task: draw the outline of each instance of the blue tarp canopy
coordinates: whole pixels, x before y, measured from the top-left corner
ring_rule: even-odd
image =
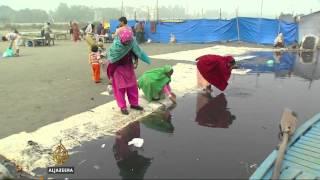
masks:
[[[239,40],[245,42],[260,44],[272,44],[278,33],[282,32],[284,34],[285,44],[290,45],[296,42],[298,37],[298,25],[295,23],[287,23],[276,19],[250,18],[240,17],[238,18],[234,18],[230,20],[208,19],[186,20],[182,22],[160,22],[156,24],[156,32],[151,32],[151,23],[147,22],[145,25],[145,37],[150,38],[153,42],[168,43],[170,39],[170,34],[174,34],[178,43],[207,43],[225,41],[235,41]],[[111,31],[114,32],[119,23],[116,19],[110,22],[111,26]],[[128,21],[128,26],[134,26],[135,22],[134,20]]]

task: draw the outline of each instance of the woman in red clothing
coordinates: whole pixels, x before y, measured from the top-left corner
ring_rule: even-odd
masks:
[[[81,40],[80,37],[80,31],[78,23],[74,22],[73,22],[72,26],[72,30],[73,34],[72,33],[73,37],[73,41],[76,42]]]
[[[213,85],[217,88],[222,91],[224,91],[228,85],[228,81],[230,77],[232,69],[236,69],[236,64],[234,58],[231,56],[208,55],[207,55],[205,55],[196,59],[197,63],[197,67],[198,73],[197,71],[198,79],[198,86],[202,88],[207,92],[211,92],[211,85]]]

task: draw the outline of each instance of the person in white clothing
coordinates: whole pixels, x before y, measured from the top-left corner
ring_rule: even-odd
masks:
[[[14,49],[16,53],[14,54],[17,56],[19,56],[19,52],[20,50],[19,46],[19,42],[21,38],[21,37],[18,31],[16,30],[13,31],[15,32],[11,32],[2,37],[2,40],[5,41],[9,41],[10,43],[9,42],[9,47],[10,49]]]
[[[282,32],[281,34],[280,32],[274,41],[274,47],[275,47],[278,48],[276,47],[283,48],[284,46],[284,38]]]

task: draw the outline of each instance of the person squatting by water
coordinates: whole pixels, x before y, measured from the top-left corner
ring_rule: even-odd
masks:
[[[101,59],[100,54],[98,51],[98,47],[97,45],[93,45],[91,49],[90,58],[89,64],[91,65],[92,69],[92,78],[95,83],[100,83],[100,63],[102,63]]]
[[[165,66],[158,68],[153,69],[146,72],[138,79],[138,85],[140,89],[142,89],[146,98],[149,102],[153,100],[159,100],[164,97],[164,93],[173,103],[176,103],[176,96],[171,90],[170,84],[171,80],[171,77],[173,73],[173,67],[169,65],[165,65]]]
[[[16,30],[13,31],[15,32],[11,32],[2,37],[2,41],[9,41],[9,47],[7,48],[15,50],[15,56],[19,56],[20,55],[20,51],[19,42],[21,38],[21,37],[20,33]]]
[[[236,63],[233,57],[231,56],[208,55],[207,55],[206,55],[199,57],[196,59],[197,63],[197,73],[198,87],[203,88],[203,90],[210,93],[212,92],[211,85],[213,85],[217,88],[222,91],[224,91],[228,85],[228,81],[231,75],[231,73],[232,69],[236,69]]]
[[[114,97],[123,115],[129,115],[126,104],[125,95],[127,95],[131,109],[143,111],[143,107],[139,106],[139,101],[138,88],[136,76],[134,70],[138,64],[138,58],[150,65],[150,60],[148,56],[141,50],[136,41],[133,37],[133,33],[131,28],[126,27],[122,27],[118,34],[115,38],[109,50],[107,55],[107,59],[109,63],[107,67],[107,74],[109,79],[112,83]],[[134,63],[132,62],[134,58]],[[122,23],[120,20],[120,24]]]

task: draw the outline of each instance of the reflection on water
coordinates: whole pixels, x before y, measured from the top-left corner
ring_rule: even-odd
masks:
[[[155,112],[148,116],[142,119],[141,122],[145,127],[161,132],[168,133],[173,133],[174,131],[174,127],[172,123],[172,116],[171,111],[176,107],[174,106],[167,108],[162,111]]]
[[[309,87],[311,87],[312,81],[315,80],[319,80],[320,78],[320,62],[319,64],[320,58],[320,52],[318,51],[316,52],[302,52],[297,55],[298,58],[297,59],[296,65],[294,68],[294,73],[295,75],[303,78],[309,81],[310,83]]]
[[[143,156],[139,154],[138,150],[133,147],[128,145],[128,142],[135,138],[140,138],[140,122],[133,122],[124,128],[120,130],[116,133],[115,143],[113,147],[114,156],[117,162],[117,166],[119,167],[120,171],[120,176],[125,179],[130,178],[134,178],[143,179],[144,175],[151,164],[151,158],[148,158]]]
[[[251,54],[257,57],[251,59],[239,62],[239,67],[241,68],[252,69],[251,73],[256,73],[258,77],[259,73],[274,73],[276,78],[282,78],[291,77],[292,75],[297,76],[309,81],[309,89],[314,81],[320,79],[320,51],[304,52],[283,52],[277,51],[279,52],[255,52]]]
[[[304,63],[314,63],[316,61],[315,54],[316,54],[318,53],[310,52],[302,52],[300,53],[299,54],[299,55],[301,59],[301,61],[299,62]]]
[[[231,114],[229,110],[227,108],[227,101],[225,95],[222,93],[216,97],[212,97],[211,94],[207,93],[198,93],[197,98],[197,110],[196,121],[199,125],[214,128],[229,128],[229,127],[236,118],[235,116]]]

